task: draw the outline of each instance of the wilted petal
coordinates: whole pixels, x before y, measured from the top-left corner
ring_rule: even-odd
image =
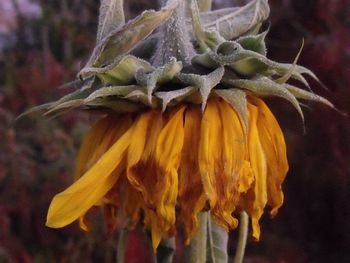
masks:
[[[282,206],[284,197],[281,186],[286,176],[289,167],[288,164],[286,146],[283,133],[276,119],[263,101],[257,98],[253,97],[249,100],[258,108],[258,116],[257,123],[260,139],[266,158],[268,164],[267,169],[267,191],[268,203],[272,208],[270,214],[274,217],[277,213],[279,208]]]
[[[187,235],[186,243],[189,244],[198,226],[197,214],[203,209],[207,200],[206,196],[204,193],[198,162],[198,153],[200,137],[201,118],[202,116],[201,110],[195,106],[189,106],[185,112],[184,129],[184,143],[179,171],[179,201],[181,210],[180,215],[186,229]]]
[[[162,130],[157,141],[155,156],[156,160],[157,168],[160,174],[157,183],[156,189],[159,200],[157,211],[166,220],[172,225],[175,223],[175,206],[178,193],[178,176],[177,171],[179,167],[181,158],[181,152],[183,147],[184,139],[183,116],[185,107],[182,107],[174,113]]]
[[[247,193],[244,197],[244,207],[252,219],[253,236],[257,241],[260,237],[260,230],[259,221],[264,211],[265,206],[267,202],[267,186],[266,182],[267,174],[267,167],[265,154],[260,140],[259,133],[257,126],[258,110],[256,107],[251,104],[248,104],[249,116],[248,146],[249,156],[249,160],[251,164],[252,170],[254,177],[254,182],[251,189]]]
[[[199,167],[202,179],[204,190],[208,198],[211,209],[217,204],[219,196],[216,190],[217,185],[216,182],[216,173],[219,172],[220,168],[218,165],[221,161],[221,143],[219,142],[221,134],[221,123],[218,108],[215,100],[211,99],[208,102],[202,118],[200,139],[199,152]]]
[[[118,141],[114,143],[112,147],[76,182],[63,192],[55,196],[49,208],[47,219],[47,226],[55,228],[62,227],[71,223],[84,214],[93,206],[100,201],[116,182],[125,166],[124,162],[125,154],[130,142],[132,128],[130,128]]]

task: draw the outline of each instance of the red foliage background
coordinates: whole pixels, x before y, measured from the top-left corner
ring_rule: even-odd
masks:
[[[74,157],[82,136],[89,122],[89,117],[80,113],[65,115],[53,120],[44,119],[39,116],[29,116],[15,123],[15,118],[22,112],[32,106],[58,98],[67,90],[54,88],[66,81],[72,79],[94,44],[98,2],[93,0],[82,1],[41,1],[42,16],[33,20],[17,14],[17,26],[11,34],[17,38],[0,53],[0,262],[113,262],[115,255],[116,238],[108,239],[102,226],[96,226],[96,230],[90,236],[80,232],[75,225],[59,230],[45,228],[46,211],[53,196],[70,184]],[[272,98],[269,103],[276,114],[286,135],[291,170],[285,183],[286,201],[278,216],[271,221],[267,216],[262,219],[263,236],[260,243],[249,241],[247,251],[246,262],[350,262],[350,124],[349,117],[319,105],[311,105],[311,110],[305,109],[307,132],[304,136],[298,115],[288,104]],[[292,61],[301,44],[301,39],[305,38],[305,47],[299,63],[310,68],[317,74],[328,89],[324,90],[317,83],[310,81],[314,90],[332,101],[341,111],[350,113],[350,0],[270,0],[271,10],[271,29],[267,39],[269,56],[276,60],[287,62]],[[139,229],[130,238],[127,252],[128,262],[145,262],[148,251]],[[125,2],[129,18],[146,8],[155,7],[155,1],[142,1],[130,0]],[[236,233],[234,231],[230,245],[230,254],[234,253]],[[235,1],[217,1],[215,7]]]

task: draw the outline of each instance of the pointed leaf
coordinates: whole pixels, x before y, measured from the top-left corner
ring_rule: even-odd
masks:
[[[236,111],[240,116],[247,129],[248,125],[247,103],[246,93],[243,91],[239,89],[217,89],[213,91],[215,92],[214,93],[222,98],[230,104]]]
[[[318,95],[313,93],[296,87],[288,84],[284,84],[285,88],[297,98],[306,100],[318,102],[326,105],[334,109],[335,109],[335,106],[328,100]]]
[[[57,101],[52,103],[45,115],[54,113],[61,110],[65,110],[78,107],[82,105],[83,100],[98,88],[93,86],[95,79],[91,78],[84,81],[83,85],[80,89],[70,93],[62,97]]]
[[[123,0],[101,0],[99,19],[98,31],[97,34],[97,43],[98,43],[107,35],[113,30],[114,30],[125,24],[125,20],[123,6]]]
[[[170,0],[166,6],[159,11],[149,10],[146,11],[122,27],[112,31],[97,44],[86,66],[86,67],[106,65],[114,61],[117,57],[126,53],[132,49],[135,45],[148,36],[161,24],[169,18],[177,5],[178,0]]]
[[[240,37],[237,41],[244,49],[253,51],[261,54],[265,56],[266,56],[267,51],[265,42],[265,38],[269,30],[265,30],[267,31],[261,33],[257,35],[251,35]]]
[[[70,100],[59,104],[50,108],[49,110],[45,112],[45,115],[53,114],[63,110],[68,110],[80,107],[81,106],[84,104],[84,99],[73,99],[75,100]]]
[[[123,99],[118,99],[107,97],[100,97],[102,98],[97,98],[92,101],[87,102],[85,105],[89,108],[95,108],[110,109],[116,112],[121,113],[137,112],[145,108],[145,105],[138,103],[133,102],[129,100]]]
[[[298,60],[303,49],[304,45],[304,41],[303,39],[301,47],[294,60],[293,63],[288,71],[280,78],[274,81],[277,83],[281,84],[286,83],[293,74],[296,68]]]
[[[203,25],[208,30],[215,30],[219,32],[225,39],[230,40],[236,38],[246,32],[253,28],[256,24],[260,23],[268,18],[270,10],[267,0],[253,0],[246,5],[237,9],[232,10],[233,12],[222,16],[209,23]]]
[[[16,121],[28,115],[44,110],[46,110],[51,107],[54,103],[55,102],[49,102],[51,103],[46,103],[41,105],[35,106],[27,110],[19,115],[16,119]]]
[[[196,90],[196,88],[190,86],[183,89],[173,90],[174,91],[160,92],[156,92],[154,95],[162,100],[162,109],[164,112],[166,108],[170,102],[174,100],[179,101],[181,101],[187,97],[188,97],[193,94]]]
[[[144,104],[145,105],[150,106],[153,108],[154,108],[158,107],[160,103],[159,102],[157,98],[153,96],[149,97],[143,90],[135,90],[125,96],[124,98],[135,102],[140,102]]]
[[[82,78],[85,78],[96,75],[105,85],[127,85],[132,83],[135,79],[135,75],[137,71],[142,70],[147,73],[152,72],[154,69],[150,63],[144,60],[138,58],[131,55],[128,55],[118,60],[106,67],[100,68],[93,67],[89,68],[85,68],[79,73]]]
[[[153,93],[156,89],[158,84],[160,85],[173,79],[175,75],[179,73],[182,69],[182,63],[181,61],[177,61],[176,58],[170,58],[170,60],[168,63],[161,67],[157,68],[152,72],[147,74],[142,70],[140,70],[136,73],[135,78],[139,85],[147,87],[146,88],[146,89],[149,100],[151,100],[152,95]]]
[[[296,109],[301,117],[302,121],[304,121],[304,117],[302,111],[298,102],[294,95],[290,92],[283,86],[265,77],[255,80],[247,80],[241,79],[235,80],[231,80],[223,79],[223,83],[234,86],[238,88],[249,90],[254,93],[261,96],[275,96],[283,98],[290,102]]]
[[[202,108],[203,112],[206,106],[207,100],[213,88],[219,84],[225,72],[224,68],[220,67],[209,74],[207,75],[185,74],[179,74],[178,76],[179,80],[186,84],[196,87],[199,91],[201,95],[202,99]]]
[[[110,86],[101,88],[91,94],[85,99],[85,103],[86,103],[93,100],[97,98],[112,96],[121,96],[123,97],[135,90],[139,89],[141,87],[134,85],[131,85],[127,86]]]
[[[193,33],[195,38],[198,42],[200,48],[203,53],[208,47],[213,48],[219,43],[223,42],[225,40],[215,31],[210,31],[212,32],[205,31],[203,27],[202,26],[200,18],[199,8],[197,4],[197,0],[191,0],[191,4],[190,6],[192,18],[192,23]]]
[[[239,7],[230,7],[228,8],[223,8],[215,10],[203,12],[200,13],[200,17],[203,24],[204,25],[212,24],[219,19],[225,16],[227,16],[235,12],[241,8]]]

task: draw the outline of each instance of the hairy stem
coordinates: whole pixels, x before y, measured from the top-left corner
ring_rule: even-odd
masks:
[[[186,10],[187,4],[185,0],[179,0],[179,3],[171,18],[163,25],[161,26],[158,40],[157,49],[152,59],[153,64],[156,66],[161,66],[169,62],[170,58],[174,56],[177,60],[181,61],[186,65],[190,65],[191,60],[195,53],[193,46],[190,40],[188,29],[186,26]],[[163,6],[166,2],[168,1],[163,1]]]
[[[157,263],[171,263],[173,262],[173,258],[175,253],[176,247],[175,237],[174,237],[167,239],[163,239],[160,244],[157,250]]]
[[[208,216],[208,212],[203,212],[198,215],[199,226],[196,233],[191,242],[189,250],[189,262],[192,263],[202,263],[206,262],[207,248],[207,236]]]
[[[233,263],[242,263],[243,261],[245,251],[247,240],[248,232],[248,228],[249,218],[246,212],[243,211],[241,214],[240,220],[239,235],[238,243],[237,245],[236,252]]]
[[[126,229],[122,229],[119,234],[119,236],[117,248],[117,263],[124,263],[125,255],[125,251],[128,235],[128,230]]]

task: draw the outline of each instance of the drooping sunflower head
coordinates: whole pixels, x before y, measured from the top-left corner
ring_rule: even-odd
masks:
[[[285,144],[282,132],[276,120],[263,101],[255,97],[248,97],[247,109],[249,122],[247,127],[237,111],[227,102],[221,98],[213,96],[208,100],[204,114],[199,106],[188,103],[170,108],[164,112],[160,110],[149,110],[138,114],[108,115],[96,123],[88,133],[81,147],[76,166],[76,182],[66,190],[55,197],[49,209],[47,225],[53,227],[62,227],[80,218],[82,229],[88,228],[83,217],[93,206],[103,206],[109,216],[106,218],[112,229],[118,213],[124,214],[131,220],[131,226],[137,224],[142,218],[145,227],[152,232],[153,246],[157,247],[162,237],[174,235],[176,223],[185,225],[188,243],[197,228],[197,216],[199,212],[209,210],[216,222],[226,230],[234,229],[238,223],[235,215],[240,211],[245,211],[252,217],[253,237],[259,239],[260,234],[259,221],[267,204],[272,207],[271,215],[275,215],[283,200],[281,185],[288,169]]]
[[[75,183],[66,190],[55,197],[49,209],[47,225],[51,227],[62,227],[79,219],[81,228],[88,229],[85,216],[93,207],[99,206],[105,209],[109,226],[114,227],[117,215],[121,214],[128,218],[131,227],[141,222],[152,233],[153,247],[157,247],[162,237],[174,235],[177,224],[184,225],[189,243],[198,225],[197,216],[200,211],[209,211],[216,222],[226,230],[234,229],[238,224],[236,213],[246,211],[252,219],[253,237],[259,239],[260,234],[259,221],[267,204],[271,207],[271,215],[275,216],[283,201],[282,184],[288,169],[284,137],[276,119],[260,97],[275,96],[285,99],[292,104],[303,118],[298,99],[311,100],[334,107],[329,101],[313,93],[287,83],[290,78],[296,80],[309,87],[304,75],[319,80],[311,71],[297,64],[298,54],[293,64],[279,63],[267,58],[265,39],[267,31],[260,33],[262,22],[270,15],[267,0],[253,0],[245,6],[209,11],[209,1],[193,0],[188,2],[181,0],[166,0],[159,11],[147,11],[125,24],[121,0],[112,1],[104,0],[101,5],[100,20],[96,46],[86,66],[80,71],[74,84],[77,90],[45,106],[49,115],[75,108],[86,110],[101,111],[106,115],[94,125],[85,138],[80,150],[77,162]]]

